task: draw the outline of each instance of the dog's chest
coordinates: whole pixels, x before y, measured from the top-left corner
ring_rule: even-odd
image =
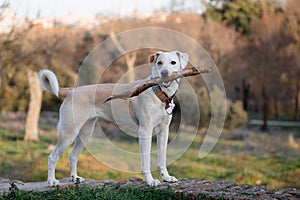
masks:
[[[167,111],[165,107],[166,107],[166,103],[164,102],[162,102],[155,97],[154,99],[148,98],[147,102],[143,100],[143,103],[139,104],[140,105],[135,108],[138,109],[139,109],[140,115],[145,116],[150,121],[151,121],[156,125],[162,121],[165,118],[169,116],[171,116],[165,111]],[[141,105],[142,107],[142,108],[140,107]]]

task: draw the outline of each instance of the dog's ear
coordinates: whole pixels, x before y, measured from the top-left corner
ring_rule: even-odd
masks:
[[[187,53],[183,53],[179,51],[176,51],[176,53],[179,58],[180,63],[181,67],[181,69],[183,69],[187,66],[189,59],[189,58]]]
[[[159,51],[154,54],[149,55],[148,58],[149,63],[153,63],[156,62],[157,59],[160,54],[161,53],[163,52]]]

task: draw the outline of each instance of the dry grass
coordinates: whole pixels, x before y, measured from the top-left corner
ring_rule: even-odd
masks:
[[[300,144],[300,133],[296,131],[282,131],[278,130],[266,133],[255,130],[240,129],[228,132],[225,131],[211,153],[203,159],[198,158],[198,152],[200,148],[203,137],[198,135],[191,146],[185,154],[169,166],[170,173],[180,177],[205,180],[204,179],[216,180],[235,181],[241,184],[245,183],[257,185],[265,185],[269,188],[280,188],[291,187],[300,188],[300,156],[299,158],[300,149],[291,147],[289,141],[289,134],[293,134],[295,144]],[[23,142],[23,132],[16,129],[11,129],[0,127],[0,177],[4,177],[12,179],[20,179],[24,181],[44,181],[47,177],[47,158],[50,152],[49,146],[54,145],[56,141],[56,134],[54,125],[41,124],[42,129],[39,143],[27,143]],[[86,149],[80,156],[79,161],[78,170],[80,175],[87,178],[100,179],[110,179],[123,180],[132,177],[142,177],[141,173],[128,173],[114,170],[95,159]],[[69,149],[61,158],[56,168],[57,178],[60,178],[69,176],[69,167],[68,154],[71,149]],[[138,144],[136,140],[132,141],[120,137],[118,141],[114,141],[115,144],[128,149],[138,149]],[[159,177],[157,172],[153,172],[155,177]],[[120,159],[119,163],[125,165]],[[186,137],[190,137],[187,133]]]

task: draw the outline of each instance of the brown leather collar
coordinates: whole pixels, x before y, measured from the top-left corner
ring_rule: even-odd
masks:
[[[152,89],[158,98],[158,99],[162,100],[161,101],[166,103],[165,108],[166,109],[168,109],[170,106],[170,102],[171,104],[173,97],[176,95],[174,94],[173,96],[169,97],[168,96],[165,92],[164,93],[159,85],[156,85],[152,87]]]

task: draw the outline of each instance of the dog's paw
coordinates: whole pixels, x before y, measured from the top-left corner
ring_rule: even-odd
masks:
[[[160,181],[156,179],[152,179],[152,180],[146,183],[150,186],[154,186],[154,187],[159,185],[162,183]]]
[[[177,178],[176,178],[173,176],[165,176],[164,178],[163,176],[163,181],[168,182],[169,182],[173,183],[178,181]]]
[[[57,186],[61,185],[60,184],[59,180],[53,179],[48,180],[50,179],[47,180],[48,186],[52,187]]]
[[[71,180],[75,183],[82,183],[86,180],[85,179],[81,177],[76,175],[72,175],[71,178]]]

